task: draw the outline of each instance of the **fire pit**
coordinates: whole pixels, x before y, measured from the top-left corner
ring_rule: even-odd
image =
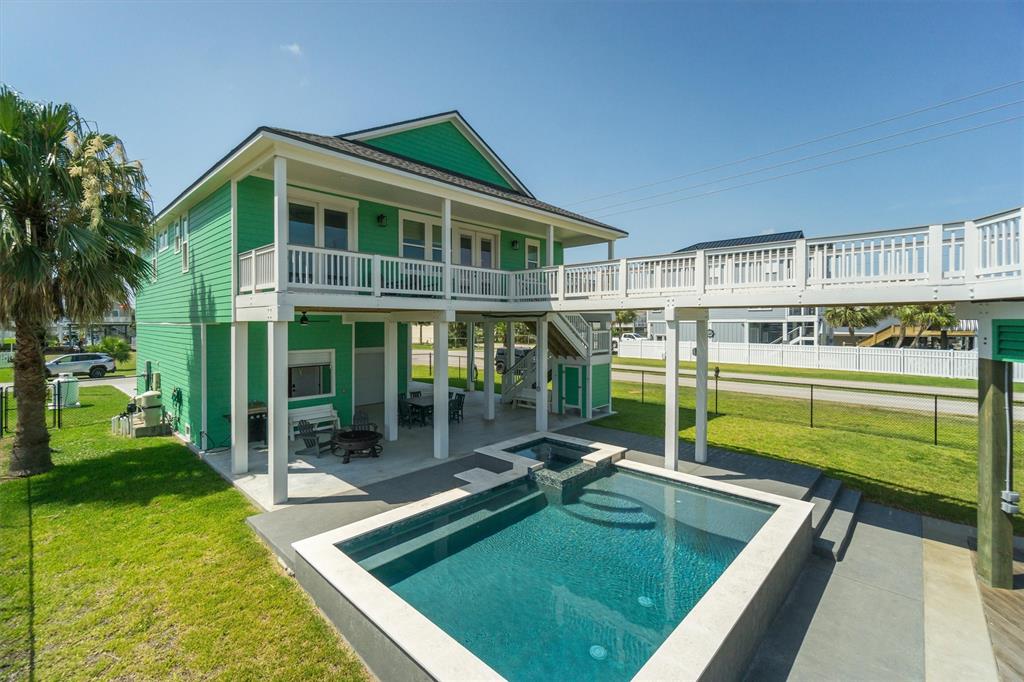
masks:
[[[379,457],[383,450],[383,446],[379,443],[384,435],[374,430],[348,430],[335,435],[335,443],[339,449],[344,450],[343,463],[349,463],[352,456],[361,457]]]

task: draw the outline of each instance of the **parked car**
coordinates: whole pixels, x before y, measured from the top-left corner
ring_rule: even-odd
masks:
[[[632,341],[637,340],[642,340],[646,337],[636,333],[623,333],[617,338],[612,338],[612,353],[618,353],[619,340]]]
[[[495,369],[499,374],[504,373],[507,365],[506,356],[506,350],[503,346],[496,349],[494,359]],[[521,348],[515,348],[515,358],[517,362],[528,353],[529,349]]]
[[[101,353],[76,353],[61,356],[46,363],[45,367],[48,376],[54,376],[62,373],[87,374],[93,378],[100,378],[109,372],[113,372],[117,369],[115,361],[111,356]]]

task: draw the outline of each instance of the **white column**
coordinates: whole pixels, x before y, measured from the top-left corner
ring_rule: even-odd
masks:
[[[490,421],[495,419],[495,387],[494,360],[494,322],[483,322],[484,350],[484,401],[485,405],[484,418]]]
[[[287,159],[275,156],[273,161],[274,187],[274,236],[276,285],[275,291],[286,291],[288,284],[288,219],[287,182]]]
[[[607,260],[615,260],[615,241],[610,239],[607,243]]]
[[[695,404],[696,424],[695,461],[702,463],[707,462],[707,424],[708,372],[708,319],[698,319],[696,323],[696,389]]]
[[[536,336],[537,340],[535,365],[536,369],[536,401],[535,422],[537,431],[548,431],[548,397],[547,380],[548,358],[548,324],[546,318],[538,319]]]
[[[553,225],[548,225],[547,228],[546,251],[546,257],[545,266],[550,267],[554,265],[554,229]]]
[[[447,300],[451,298],[451,273],[452,249],[451,200],[446,198],[442,204],[442,250],[443,272],[444,281],[443,286],[444,296]]]
[[[268,406],[267,426],[268,432],[268,469],[270,482],[271,504],[281,504],[286,502],[288,497],[287,486],[289,443],[287,419],[288,413],[287,361],[288,357],[288,321],[273,321],[267,323],[268,331],[268,382],[267,386]]]
[[[678,357],[679,341],[678,334],[679,324],[677,320],[666,311],[665,320],[665,391],[665,468],[674,471],[678,462],[679,440],[678,436],[679,426],[678,393]]]
[[[471,392],[475,391],[474,371],[475,369],[475,324],[472,322],[466,322],[467,343],[466,370],[466,391]]]
[[[561,415],[562,411],[560,405],[561,400],[560,365],[556,363],[551,366],[552,383],[550,412]]]
[[[448,340],[449,324],[445,321],[433,322],[434,352],[434,372],[433,401],[434,405],[433,432],[433,457],[440,459],[447,458],[449,453],[448,391]]]
[[[384,432],[386,441],[396,441],[398,436],[398,323],[393,320],[385,320],[384,325]]]
[[[248,354],[248,323],[235,321],[231,328],[231,390],[232,474],[241,474],[248,471]]]

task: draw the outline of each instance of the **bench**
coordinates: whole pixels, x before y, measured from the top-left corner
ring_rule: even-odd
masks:
[[[289,440],[294,440],[298,432],[297,428],[298,422],[304,420],[311,423],[317,431],[324,431],[340,427],[340,421],[334,407],[326,404],[314,406],[290,409],[288,413]]]

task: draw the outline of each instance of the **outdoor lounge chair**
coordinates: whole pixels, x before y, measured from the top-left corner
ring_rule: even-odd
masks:
[[[318,458],[326,451],[333,454],[336,449],[334,438],[337,429],[332,428],[329,430],[317,430],[311,422],[304,420],[300,420],[297,424],[297,431],[305,446],[304,450],[311,450],[316,452]]]

